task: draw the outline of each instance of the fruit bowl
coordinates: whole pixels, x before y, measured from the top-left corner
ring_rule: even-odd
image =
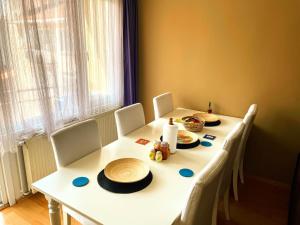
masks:
[[[204,127],[205,121],[203,118],[199,118],[191,116],[186,116],[188,117],[183,117],[182,120],[184,121],[183,124],[186,130],[193,132],[198,132],[202,131],[203,127]]]

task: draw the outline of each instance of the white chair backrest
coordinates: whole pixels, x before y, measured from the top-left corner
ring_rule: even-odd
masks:
[[[194,180],[191,188],[185,205],[180,215],[173,224],[196,225],[211,225],[212,223],[213,212],[214,206],[216,199],[222,176],[224,167],[226,162],[228,153],[224,150],[220,150],[220,151],[199,174],[197,174]]]
[[[137,103],[120,109],[115,111],[115,117],[117,129],[118,136],[119,138],[123,136],[124,136],[132,131],[137,129],[145,125],[145,119],[143,107],[141,103]]]
[[[242,122],[241,122],[235,126],[227,136],[223,144],[222,148],[228,152],[228,158],[225,165],[223,179],[220,190],[220,195],[223,195],[225,192],[227,187],[230,185],[232,176],[232,172],[236,156],[239,146],[241,139],[245,126],[246,125]]]
[[[85,121],[74,124],[59,130],[51,134],[51,141],[54,152],[55,159],[58,170],[61,167],[66,166],[75,161],[96,150],[101,148],[101,144],[99,131],[97,123],[95,119],[90,119]]]
[[[249,108],[249,109],[244,118],[243,121],[245,125],[245,129],[243,133],[240,145],[240,151],[241,151],[243,155],[244,150],[245,152],[245,147],[249,136],[253,125],[253,123],[257,113],[257,106],[256,104],[252,104]]]
[[[155,119],[158,119],[164,115],[172,111],[173,111],[174,106],[173,105],[172,93],[168,92],[153,98],[153,102],[155,117]]]

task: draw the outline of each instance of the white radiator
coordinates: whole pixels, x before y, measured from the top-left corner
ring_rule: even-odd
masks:
[[[23,151],[25,166],[28,189],[31,189],[31,184],[36,181],[48,175],[56,170],[56,168],[53,151],[52,150],[51,144],[48,139],[45,135],[40,135],[32,138],[26,141],[26,144],[23,145]],[[100,133],[102,146],[106,145],[117,139],[117,134],[114,116],[114,111],[104,113],[94,118],[98,121]]]
[[[37,180],[48,175],[56,170],[56,166],[55,164],[54,157],[51,145],[46,136],[40,135],[27,140],[25,145],[23,145],[23,151],[25,166],[27,181],[28,189],[31,189],[31,184]]]

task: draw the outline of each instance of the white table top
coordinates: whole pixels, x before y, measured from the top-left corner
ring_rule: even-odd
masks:
[[[33,188],[52,198],[58,202],[65,205],[92,220],[107,225],[117,225],[121,224],[128,225],[153,225],[157,224],[162,225],[170,225],[179,214],[182,208],[193,178],[187,178],[181,177],[178,173],[179,169],[186,167],[192,169],[197,174],[210,160],[220,148],[228,132],[242,119],[220,115],[221,125],[214,127],[205,127],[202,132],[198,133],[201,141],[206,139],[203,139],[204,134],[211,134],[217,137],[213,142],[213,146],[209,147],[199,146],[193,149],[179,150],[167,160],[160,163],[153,161],[149,159],[149,151],[153,146],[153,140],[158,140],[162,132],[162,127],[170,116],[175,118],[190,115],[197,111],[178,108],[161,119],[154,121],[122,138],[106,146],[100,151],[96,151],[64,168],[34,183]],[[153,174],[153,180],[151,184],[141,191],[129,194],[120,194],[112,193],[100,187],[97,182],[97,174],[111,161],[123,157],[132,157],[141,159],[148,163]],[[86,186],[79,188],[72,186],[72,180],[79,176],[86,176],[90,179],[90,183]],[[152,141],[144,146],[134,142],[141,137]]]

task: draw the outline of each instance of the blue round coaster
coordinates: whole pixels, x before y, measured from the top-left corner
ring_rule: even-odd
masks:
[[[195,174],[194,173],[192,170],[185,168],[179,170],[179,174],[184,177],[191,177]]]
[[[212,143],[207,141],[202,141],[199,143],[203,146],[208,147],[212,146]]]
[[[87,185],[89,183],[89,179],[86,177],[79,177],[75,178],[72,182],[72,184],[76,187],[81,187]]]

